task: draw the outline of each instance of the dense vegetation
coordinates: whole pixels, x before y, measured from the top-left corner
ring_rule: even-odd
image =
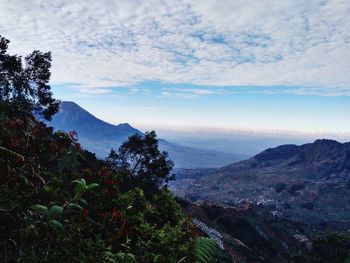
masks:
[[[180,207],[166,187],[166,182],[172,178],[170,174],[173,165],[165,153],[159,152],[155,132],[147,133],[143,136],[135,135],[122,145],[118,151],[112,151],[107,161],[96,159],[93,153],[82,150],[78,142],[76,133],[55,132],[38,119],[50,119],[57,110],[59,102],[52,98],[49,83],[51,54],[35,51],[24,60],[20,57],[7,54],[8,39],[0,38],[0,258],[6,262],[195,262],[195,233],[191,220],[184,215]]]
[[[350,232],[338,233],[333,233],[326,233],[323,235],[316,238],[313,242],[311,249],[305,253],[301,253],[298,255],[294,255],[291,260],[292,263],[326,263],[330,262],[349,263],[350,261]]]

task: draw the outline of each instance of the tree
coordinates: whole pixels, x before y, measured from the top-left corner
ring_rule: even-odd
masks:
[[[95,155],[81,149],[75,132],[56,132],[34,116],[35,110],[43,113],[45,118],[50,118],[55,110],[56,101],[52,99],[47,82],[49,77],[50,57],[49,53],[34,52],[26,58],[24,67],[20,57],[6,55],[8,40],[0,37],[0,202],[0,256],[1,262],[151,262],[194,262],[195,233],[190,218],[186,218],[172,194],[164,188],[146,195],[142,189],[154,189],[170,179],[171,162],[166,155],[158,150],[155,132],[131,137],[110,160],[118,173],[109,168],[105,161],[96,159]],[[125,174],[130,180],[129,188],[120,187]]]
[[[117,152],[112,150],[107,160],[111,167],[117,172],[123,174],[128,178],[132,180],[133,188],[136,185],[142,188],[146,192],[155,190],[164,184],[173,179],[173,177],[170,173],[174,165],[172,161],[168,159],[168,156],[166,152],[160,152],[158,148],[158,142],[155,131],[146,132],[145,135],[135,134],[130,137],[126,142],[122,144]]]
[[[51,53],[49,52],[44,53],[39,51],[34,51],[22,60],[22,57],[15,55],[10,55],[7,53],[8,45],[10,41],[0,35],[0,101],[5,101],[11,104],[19,110],[28,112],[32,112],[43,117],[48,120],[59,110],[59,102],[52,97],[52,93],[49,85],[51,61]]]

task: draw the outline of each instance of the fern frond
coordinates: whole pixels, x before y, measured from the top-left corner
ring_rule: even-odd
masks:
[[[216,243],[213,239],[204,237],[200,237],[197,241],[196,248],[196,263],[205,263],[224,262],[228,262],[222,250],[218,247]]]

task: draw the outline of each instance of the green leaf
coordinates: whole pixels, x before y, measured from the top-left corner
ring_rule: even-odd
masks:
[[[87,185],[86,187],[86,182],[84,178],[80,178],[82,179],[75,180],[71,182],[76,184],[75,190],[75,194],[76,196],[80,195],[84,190],[85,192]]]
[[[67,205],[67,209],[76,210],[82,211],[83,209],[80,205],[75,203],[72,203]]]
[[[82,179],[81,177],[80,182],[83,186],[86,186],[86,180],[83,178]]]
[[[88,191],[95,188],[99,186],[97,183],[93,183],[89,184],[86,188],[86,191]]]
[[[43,205],[33,205],[32,208],[34,210],[37,212],[41,213],[47,216],[49,213],[48,207],[47,207]]]
[[[85,206],[88,206],[88,204],[86,200],[82,198],[81,199],[80,197],[79,202]]]
[[[64,232],[64,228],[62,224],[57,220],[50,220],[49,223],[49,225],[55,232],[62,233]]]
[[[47,193],[53,192],[55,190],[53,188],[47,185],[43,187],[43,191]]]
[[[48,218],[49,220],[54,219],[59,215],[62,214],[63,210],[63,207],[59,206],[53,206],[49,209],[48,214]]]
[[[128,253],[124,253],[120,252],[116,254],[115,257],[118,263],[119,262],[131,263],[135,263],[137,262],[136,259],[135,255]]]
[[[84,178],[80,178],[82,179],[78,179],[71,182],[72,183],[76,183],[77,185],[86,186],[86,182]]]
[[[214,260],[216,260],[221,257],[222,253],[222,252],[217,246],[214,240],[213,240],[209,238],[201,237],[197,239],[196,250],[196,263],[206,263],[217,262]]]

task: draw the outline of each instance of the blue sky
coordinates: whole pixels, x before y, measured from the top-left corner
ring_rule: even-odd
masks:
[[[295,94],[297,89],[301,94],[304,89],[299,87],[286,87],[278,86],[266,87],[226,86],[222,87],[210,86],[198,86],[190,84],[165,84],[157,82],[147,82],[129,87],[120,87],[107,94],[81,94],[78,89],[73,89],[68,85],[53,86],[54,94],[63,100],[73,100],[100,118],[113,123],[119,123],[128,122],[135,126],[145,130],[154,128],[190,131],[200,127],[206,130],[214,129],[227,131],[248,130],[265,133],[283,131],[291,135],[300,133],[323,134],[329,134],[336,133],[345,135],[349,133],[349,120],[348,113],[350,109],[349,96],[324,96],[316,93],[304,95]]]
[[[10,51],[22,55],[27,54],[33,50],[52,51],[53,58],[51,83],[56,97],[77,102],[99,117],[112,123],[127,122],[144,129],[157,128],[188,130],[204,129],[252,131],[270,133],[278,131],[288,133],[338,135],[350,135],[350,122],[347,117],[350,103],[350,2],[345,0],[286,0],[282,1],[262,0],[179,0],[81,1],[59,0],[52,1],[34,0],[28,1],[16,0],[10,1],[0,0],[0,34],[11,40]]]

